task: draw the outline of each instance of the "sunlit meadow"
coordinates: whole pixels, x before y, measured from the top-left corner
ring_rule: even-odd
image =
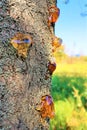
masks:
[[[53,74],[52,79],[52,86],[51,93],[54,101],[55,109],[55,117],[50,122],[50,130],[87,130],[87,57],[66,57],[65,59],[65,56],[58,59],[57,55],[56,54],[57,66],[56,70]]]

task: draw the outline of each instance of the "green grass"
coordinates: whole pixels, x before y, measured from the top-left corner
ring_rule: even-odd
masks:
[[[82,64],[78,63],[80,64],[58,64],[58,66],[52,77],[52,81],[51,94],[53,98],[55,107],[55,117],[50,122],[50,130],[86,130],[87,128],[87,62],[86,64],[80,63]]]

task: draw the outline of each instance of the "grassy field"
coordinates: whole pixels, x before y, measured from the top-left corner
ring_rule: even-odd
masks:
[[[87,130],[87,62],[79,61],[81,62],[75,62],[71,64],[69,63],[61,63],[57,64],[57,68],[52,77],[52,82],[51,93],[54,101],[55,109],[55,117],[50,122],[50,130]]]

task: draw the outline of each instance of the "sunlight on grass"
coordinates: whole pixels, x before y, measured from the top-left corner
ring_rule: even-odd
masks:
[[[87,62],[80,62],[71,64],[65,63],[58,63],[57,68],[52,77],[52,84],[51,93],[54,100],[55,108],[55,118],[50,121],[50,130],[86,130],[87,128]]]
[[[52,121],[51,119],[51,124],[52,124],[50,128],[50,130],[53,130],[55,128],[60,128],[60,129],[66,126],[66,124],[70,119],[72,115],[72,112],[74,108],[74,104],[69,102],[68,100],[63,101],[62,100],[56,101],[55,104],[55,114],[56,112],[55,117]]]
[[[55,74],[59,73],[57,74],[64,73],[62,74],[67,73],[67,75],[70,74],[70,75],[75,74],[78,76],[79,75],[83,75],[87,76],[87,63],[83,64],[84,63],[75,63],[77,64],[73,63],[75,64],[57,64],[57,66],[56,70],[54,74]]]

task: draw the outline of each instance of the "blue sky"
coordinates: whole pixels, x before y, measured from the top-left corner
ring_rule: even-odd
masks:
[[[68,53],[70,55],[76,55],[78,54],[83,55],[87,55],[87,15],[85,16],[81,16],[81,12],[82,13],[86,12],[87,14],[87,0],[67,0],[70,1],[66,4],[64,4],[64,0],[56,0],[58,1],[57,3],[57,7],[61,8],[60,9],[60,15],[56,23],[55,30],[55,34],[58,38],[59,37],[63,39],[63,44],[65,45],[65,49],[66,53]]]

